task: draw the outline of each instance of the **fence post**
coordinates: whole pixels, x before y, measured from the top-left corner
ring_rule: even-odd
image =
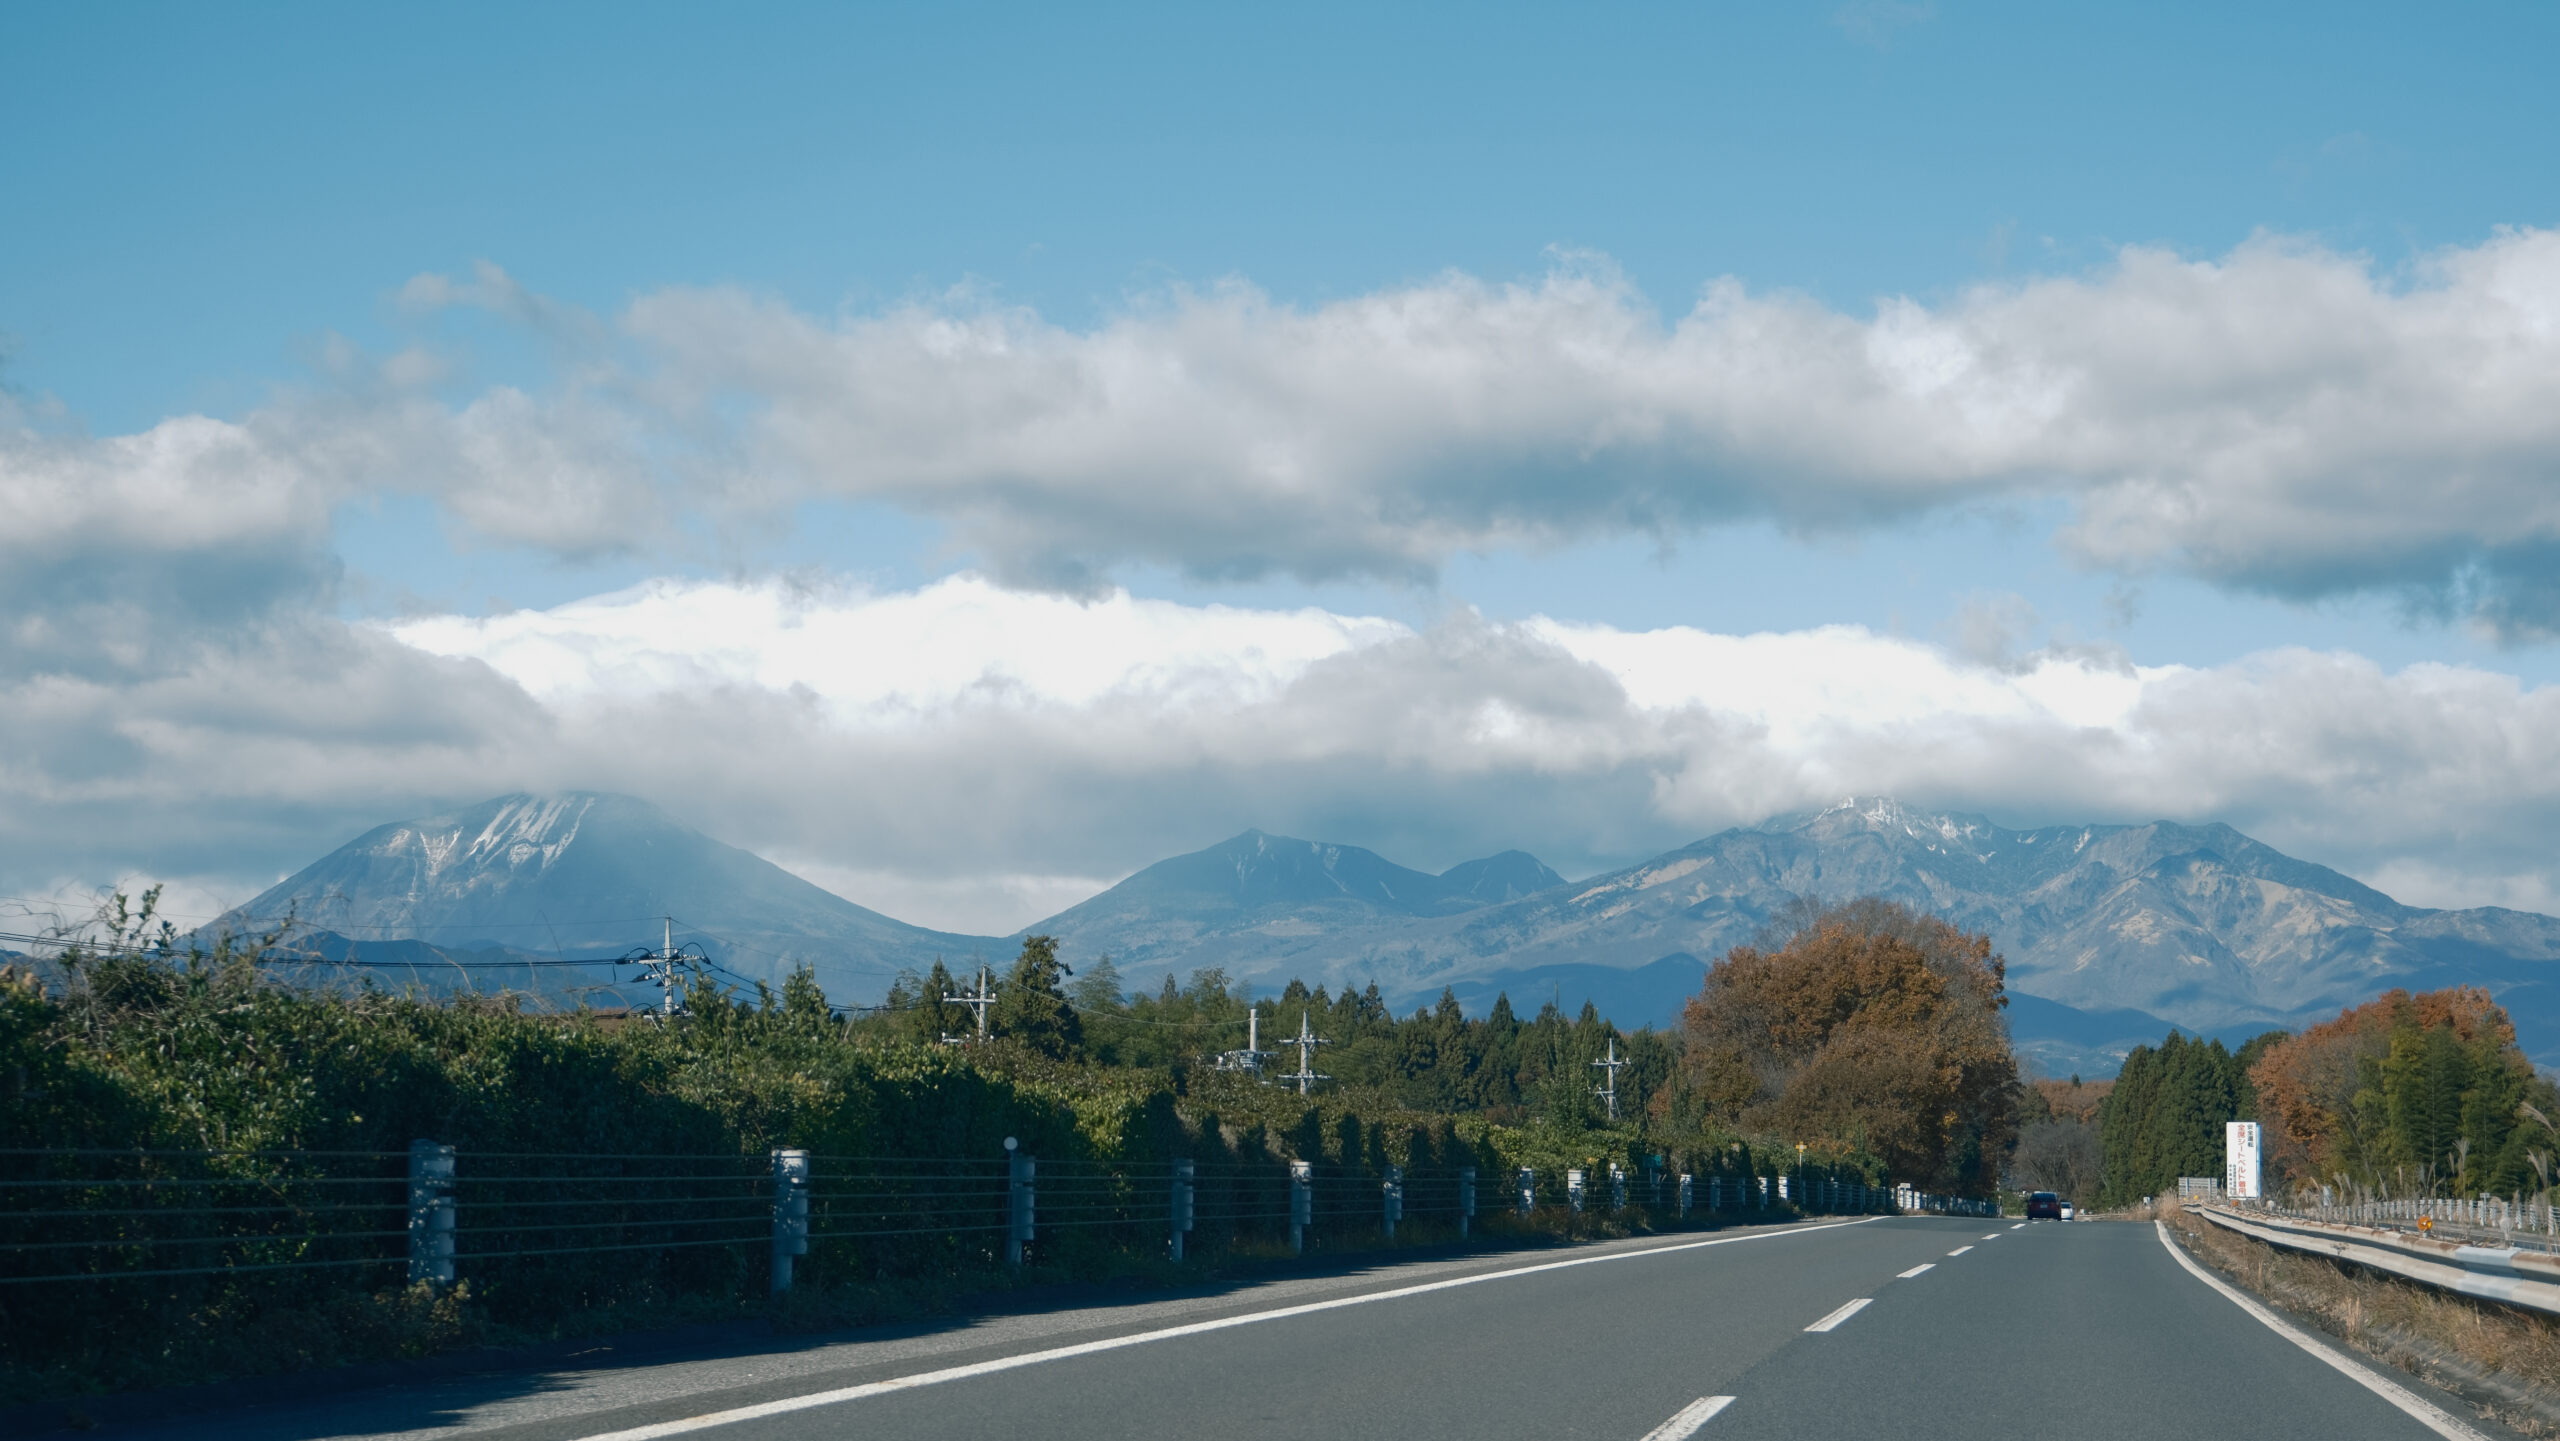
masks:
[[[1583,1211],[1586,1193],[1586,1173],[1581,1169],[1576,1168],[1567,1170],[1567,1197],[1569,1209],[1577,1214]]]
[[[1677,1217],[1684,1220],[1691,1208],[1693,1191],[1693,1176],[1689,1173],[1680,1173],[1677,1179]]]
[[[1009,1223],[1007,1250],[1007,1263],[1017,1268],[1026,1263],[1034,1233],[1036,1165],[1033,1158],[1020,1152],[1016,1138],[1008,1137],[1004,1143],[1009,1156]]]
[[[1290,1162],[1290,1184],[1289,1207],[1290,1240],[1294,1253],[1303,1254],[1305,1247],[1305,1233],[1312,1222],[1312,1163],[1304,1160]]]
[[[1476,1173],[1472,1166],[1460,1167],[1458,1183],[1459,1219],[1460,1236],[1463,1240],[1469,1235],[1476,1204]]]
[[[1185,1260],[1185,1234],[1194,1228],[1196,1163],[1193,1159],[1177,1159],[1173,1164],[1173,1172],[1170,1211],[1170,1259],[1177,1263]]]
[[[1397,1225],[1401,1218],[1403,1198],[1403,1167],[1389,1165],[1382,1191],[1383,1223],[1385,1238],[1390,1241],[1394,1239]]]
[[[1621,1166],[1613,1161],[1610,1165],[1610,1188],[1611,1194],[1610,1207],[1613,1212],[1625,1210],[1627,1200],[1627,1177]]]
[[[773,1195],[770,1289],[775,1295],[789,1291],[793,1282],[794,1258],[808,1251],[810,1159],[807,1150],[777,1149],[771,1152]]]
[[[410,1283],[451,1284],[455,1275],[455,1147],[421,1139],[411,1143],[408,1166],[408,1234]]]
[[[1517,1214],[1524,1218],[1530,1215],[1534,1207],[1535,1187],[1535,1168],[1522,1167],[1517,1174]]]

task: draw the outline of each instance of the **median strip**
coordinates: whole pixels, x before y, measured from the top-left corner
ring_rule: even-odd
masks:
[[[1829,1333],[1870,1304],[1873,1298],[1861,1298],[1847,1303],[1818,1321],[1804,1328],[1808,1333]]]
[[[1699,1399],[1681,1410],[1645,1436],[1641,1441],[1685,1441],[1736,1399],[1731,1396],[1712,1396]]]

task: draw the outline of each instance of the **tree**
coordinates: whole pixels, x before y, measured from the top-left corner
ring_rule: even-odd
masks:
[[[1807,911],[1780,948],[1738,947],[1715,965],[1682,1019],[1689,1044],[1679,1079],[1706,1114],[1746,1129],[1865,1148],[1882,1158],[1893,1176],[1939,1190],[1986,1193],[1996,1185],[1999,1162],[2014,1138],[2019,1082],[2004,1020],[2004,967],[1987,938],[1878,899]]]
[[[2249,1070],[2250,1081],[2265,1105],[2269,1159],[2284,1178],[2298,1185],[2338,1185],[2385,1189],[2395,1194],[2505,1192],[2538,1186],[2534,1160],[2560,1142],[2547,1121],[2560,1097],[2537,1078],[2515,1043],[2512,1025],[2485,989],[2464,987],[2414,994],[2398,989],[2266,1048]]]
[[[903,1020],[903,1029],[916,1043],[927,1046],[939,1045],[944,1036],[966,1036],[974,1033],[974,1022],[967,1008],[945,998],[957,992],[957,987],[944,962],[937,956],[928,975],[910,989],[903,978],[887,999]]]
[[[786,979],[781,994],[780,1013],[788,1029],[811,1035],[823,1034],[835,1030],[835,1017],[810,965],[803,963],[794,968]]]
[[[2073,1118],[2048,1116],[2022,1126],[2010,1168],[2020,1189],[2051,1191],[2084,1207],[2097,1198],[2102,1181],[2103,1152],[2097,1127]]]
[[[992,1030],[998,1035],[1014,1039],[1030,1049],[1059,1060],[1073,1058],[1083,1051],[1082,1023],[1062,990],[1062,981],[1073,973],[1057,957],[1057,942],[1052,936],[1028,936],[993,1008]]]
[[[2159,1047],[2138,1046],[2127,1058],[2113,1089],[2098,1108],[2098,1128],[2103,1157],[2100,1202],[2118,1206],[2173,1190],[2179,1177],[2222,1177],[2225,1161],[2226,1123],[2259,1118],[2259,1096],[2242,1058],[2261,1056],[2284,1041],[2285,1032],[2262,1033],[2233,1054],[2218,1040],[2198,1040],[2173,1031]]]
[[[1119,1011],[1124,1005],[1120,973],[1111,958],[1105,954],[1088,963],[1077,976],[1069,992],[1076,1008],[1084,1012]]]

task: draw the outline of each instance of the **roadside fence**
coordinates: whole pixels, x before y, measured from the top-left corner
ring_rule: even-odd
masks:
[[[291,1292],[469,1281],[480,1295],[525,1298],[620,1291],[687,1292],[789,1289],[802,1272],[862,1282],[1026,1264],[1089,1262],[1106,1253],[1183,1259],[1197,1253],[1373,1245],[1416,1230],[1430,1240],[1620,1214],[1655,1225],[1788,1214],[1924,1211],[1977,1215],[1986,1204],[1812,1176],[1674,1175],[1652,1166],[1480,1176],[1474,1167],[1360,1168],[1275,1160],[1115,1163],[1006,1154],[972,1158],[852,1156],[779,1149],[764,1156],[467,1152],[424,1139],[405,1151],[0,1150],[0,1316],[102,1287],[147,1293],[155,1306],[262,1280]]]
[[[2560,1215],[2546,1196],[2532,1200],[2483,1196],[2472,1198],[2375,1198],[2352,1201],[2215,1200],[2237,1212],[2407,1232],[2435,1239],[2560,1253]]]

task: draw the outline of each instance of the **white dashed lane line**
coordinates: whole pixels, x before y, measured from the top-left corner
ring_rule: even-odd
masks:
[[[1947,1253],[1949,1257],[1958,1257],[1968,1252],[1975,1247],[1969,1244]]]
[[[1847,1303],[1818,1321],[1804,1328],[1808,1333],[1829,1333],[1871,1303],[1872,1298],[1861,1298]]]
[[[2023,1229],[2027,1223],[2021,1222],[2012,1225],[2009,1229],[2013,1231],[2019,1229]]]
[[[1898,1279],[1908,1279],[1916,1277],[1935,1267],[1935,1263],[1924,1263],[1898,1274]]]
[[[1736,1399],[1731,1396],[1713,1396],[1699,1399],[1681,1410],[1645,1436],[1641,1441],[1685,1441]]]

